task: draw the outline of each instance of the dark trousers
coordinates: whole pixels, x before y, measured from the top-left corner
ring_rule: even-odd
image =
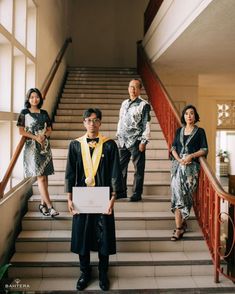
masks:
[[[86,273],[84,274],[90,275],[91,271],[90,262],[90,253],[85,254],[87,255],[80,255],[79,253],[80,267],[81,272]],[[99,253],[98,252],[99,262],[98,268],[99,270],[99,274],[105,274],[108,272],[109,260],[109,255],[103,255]]]
[[[119,147],[120,164],[121,166],[123,178],[123,190],[126,195],[127,193],[127,179],[128,165],[130,161],[130,157],[132,160],[134,167],[134,171],[133,193],[134,196],[140,197],[143,191],[144,174],[145,166],[145,151],[140,153],[139,148],[140,141],[137,141],[135,145],[129,148],[123,147],[124,148]]]

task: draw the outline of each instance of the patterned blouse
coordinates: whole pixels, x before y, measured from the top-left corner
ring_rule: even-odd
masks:
[[[122,104],[120,109],[118,126],[117,131],[117,136],[118,142],[120,147],[124,147],[128,148],[133,146],[137,141],[141,141],[141,143],[145,144],[149,141],[150,135],[150,112],[151,108],[149,103],[145,100],[139,97],[138,97],[133,101],[129,99],[124,100]]]

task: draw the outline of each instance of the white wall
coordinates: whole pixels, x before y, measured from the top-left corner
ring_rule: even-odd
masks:
[[[38,20],[37,24],[38,28],[37,43],[37,58],[36,81],[37,88],[41,88],[43,84],[45,79],[49,72],[54,61],[66,38],[69,37],[68,14],[69,6],[71,2],[70,0],[37,0],[38,14]],[[62,78],[66,69],[66,60],[61,65],[54,81],[47,95],[46,100],[43,106],[46,109],[51,113],[54,105],[54,100],[57,96],[61,81]]]
[[[94,0],[90,1],[84,0],[73,0],[72,12],[70,17],[71,21],[71,31],[73,40],[72,49],[72,54],[70,60],[70,65],[89,66],[107,66],[136,67],[136,42],[143,38],[143,22],[144,12],[149,0]]]
[[[234,153],[235,147],[235,131],[230,131],[232,132],[227,132],[227,147],[226,151],[227,149],[229,156],[230,175],[235,175],[235,151]]]

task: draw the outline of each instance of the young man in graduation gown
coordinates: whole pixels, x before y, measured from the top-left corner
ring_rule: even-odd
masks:
[[[73,214],[72,228],[71,251],[75,253],[79,254],[80,266],[81,275],[77,282],[77,289],[82,290],[87,287],[91,278],[90,251],[98,251],[99,262],[98,266],[99,272],[99,284],[101,289],[105,291],[109,289],[109,280],[107,275],[109,263],[109,255],[116,253],[116,244],[114,214],[113,209],[115,200],[122,185],[122,178],[119,160],[118,148],[114,140],[104,137],[98,132],[101,125],[102,114],[99,109],[89,109],[84,112],[83,121],[85,127],[87,131],[85,135],[71,142],[69,146],[65,179],[65,189],[68,194],[68,208],[71,214]],[[72,187],[78,187],[91,186],[103,186],[110,187],[110,199],[106,214],[79,214],[74,209],[72,195]]]

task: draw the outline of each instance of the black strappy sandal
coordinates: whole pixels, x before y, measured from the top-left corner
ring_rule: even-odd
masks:
[[[173,231],[173,234],[171,238],[171,241],[176,241],[180,240],[183,236],[185,232],[185,230],[181,227],[182,228],[178,228]],[[179,234],[177,234],[177,231],[183,231]]]
[[[40,204],[39,207],[39,211],[45,216],[49,216],[49,213],[46,205],[42,204]]]
[[[59,212],[57,211],[52,207],[48,209],[48,214],[49,212],[48,216],[49,215],[52,217],[58,216],[59,214]]]

